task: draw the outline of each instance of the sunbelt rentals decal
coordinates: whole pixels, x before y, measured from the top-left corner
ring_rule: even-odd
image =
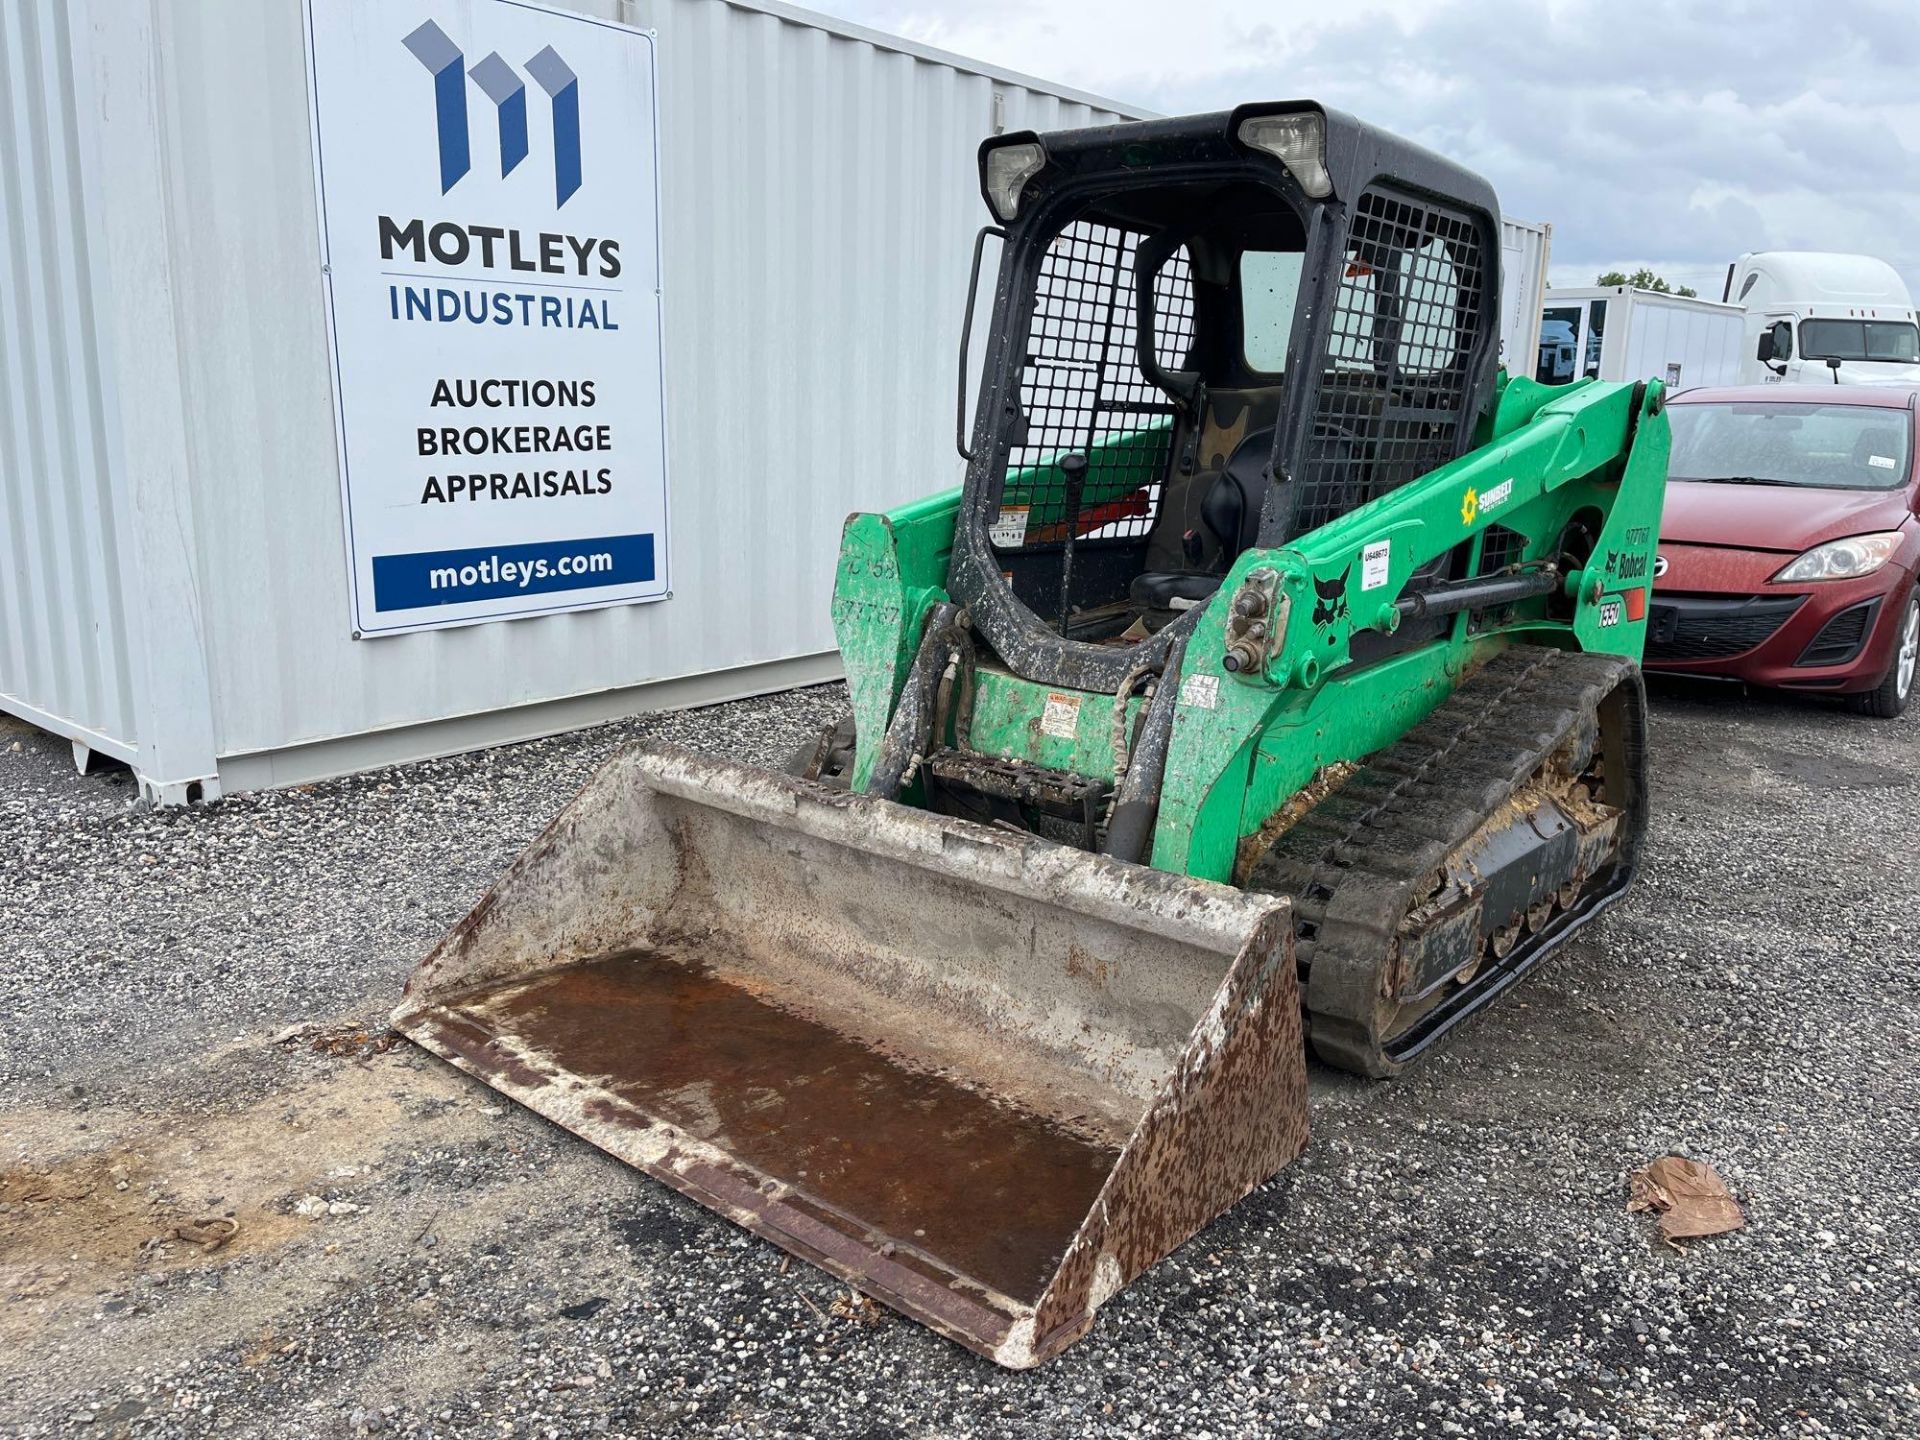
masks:
[[[360,637],[657,599],[669,594],[660,260],[655,37],[639,29],[513,0],[307,0],[309,83],[353,634]]]
[[[1514,480],[1508,479],[1481,492],[1470,486],[1464,493],[1460,511],[1463,524],[1471,526],[1480,515],[1489,514],[1504,505],[1511,495]]]

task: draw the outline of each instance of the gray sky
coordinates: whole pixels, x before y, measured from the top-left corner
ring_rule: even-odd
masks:
[[[1168,114],[1221,108],[1252,99],[1315,98],[1414,138],[1479,170],[1493,183],[1509,215],[1553,223],[1553,283],[1587,284],[1603,269],[1647,265],[1717,300],[1726,264],[1744,250],[1791,248],[1863,251],[1890,260],[1920,294],[1920,0],[1725,0],[1658,4],[1632,0],[1351,0],[1339,5],[1233,0],[813,0],[814,9]]]

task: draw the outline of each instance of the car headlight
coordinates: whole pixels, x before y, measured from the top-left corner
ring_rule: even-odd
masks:
[[[1873,533],[1827,542],[1803,553],[1772,577],[1774,583],[1794,583],[1858,578],[1875,572],[1890,560],[1899,546],[1901,535],[1896,531]]]

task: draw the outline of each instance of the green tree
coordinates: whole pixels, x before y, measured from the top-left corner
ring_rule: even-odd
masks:
[[[1660,293],[1670,293],[1685,297],[1697,297],[1697,291],[1687,286],[1672,287],[1664,278],[1657,275],[1649,268],[1643,266],[1630,275],[1618,270],[1610,270],[1597,277],[1596,284],[1603,286],[1628,286]]]

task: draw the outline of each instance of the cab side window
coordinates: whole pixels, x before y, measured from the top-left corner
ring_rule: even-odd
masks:
[[[1243,358],[1249,370],[1259,374],[1274,375],[1283,374],[1301,278],[1304,255],[1297,252],[1246,250],[1240,255],[1239,278]]]
[[[1445,241],[1434,237],[1417,249],[1404,250],[1399,257],[1400,341],[1400,365],[1404,372],[1430,376],[1453,364],[1459,345],[1460,273]]]

